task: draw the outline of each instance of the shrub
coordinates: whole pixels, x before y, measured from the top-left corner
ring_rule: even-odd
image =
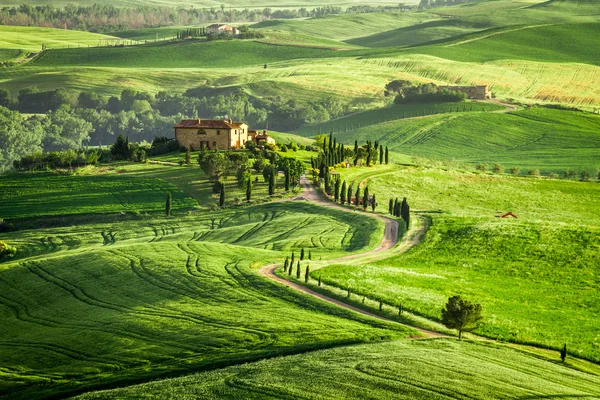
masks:
[[[476,170],[483,172],[487,172],[488,168],[488,165],[485,163],[481,163],[476,166]]]
[[[7,244],[6,242],[0,241],[0,260],[13,257],[16,253],[16,248]]]
[[[494,163],[493,168],[492,166],[492,171],[496,174],[500,174],[504,173],[505,169],[502,165],[498,163]]]
[[[583,181],[589,181],[590,179],[590,173],[587,171],[581,171],[580,176],[580,180]]]
[[[557,179],[558,178],[558,174],[554,173],[550,173],[549,176],[549,178],[553,179]]]
[[[511,174],[516,176],[520,175],[520,171],[521,172],[519,167],[513,167],[509,169]]]
[[[540,173],[539,169],[529,169],[528,171],[528,175],[531,176],[539,176],[540,174]]]

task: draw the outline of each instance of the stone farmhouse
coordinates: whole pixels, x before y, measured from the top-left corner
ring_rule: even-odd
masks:
[[[204,120],[199,118],[191,120],[183,120],[174,127],[175,131],[175,137],[181,146],[192,149],[197,150],[204,148],[212,150],[216,149],[225,150],[235,150],[244,148],[247,141],[252,141],[256,144],[260,144],[263,142],[275,144],[275,140],[268,135],[266,130],[260,132],[253,130],[249,130],[247,124],[242,122],[233,122],[231,119],[227,120]]]
[[[455,91],[459,91],[465,93],[469,99],[481,100],[492,99],[492,94],[487,85],[478,85],[476,86],[439,86],[440,89],[446,89]]]
[[[225,24],[212,24],[206,28],[206,32],[209,34],[215,34],[228,33],[234,35],[239,35],[240,32],[238,28]]]

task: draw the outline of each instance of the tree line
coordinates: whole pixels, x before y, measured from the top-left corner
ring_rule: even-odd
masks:
[[[395,80],[386,84],[384,92],[385,96],[394,96],[394,102],[398,104],[415,103],[446,102],[459,102],[463,101],[467,98],[466,94],[460,91],[450,90],[445,88],[441,88],[434,83],[414,84],[410,81],[406,80]]]
[[[150,28],[168,26],[185,26],[215,22],[257,22],[274,19],[308,18],[347,13],[388,12],[411,11],[414,7],[401,4],[397,7],[354,6],[345,10],[337,6],[324,6],[311,9],[304,8],[294,9],[240,9],[227,8],[223,5],[211,8],[157,7],[142,6],[136,7],[117,7],[100,3],[89,6],[81,6],[73,3],[61,8],[48,4],[35,6],[26,4],[22,4],[18,6],[0,8],[0,25],[50,27],[95,32],[112,32],[131,29]]]

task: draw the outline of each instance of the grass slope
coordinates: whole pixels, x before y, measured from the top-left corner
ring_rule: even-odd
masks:
[[[507,167],[511,166],[520,167],[525,172],[527,168],[537,168],[547,172],[562,172],[566,167],[575,170],[586,170],[592,174],[600,168],[600,161],[597,155],[600,148],[600,117],[595,114],[539,108],[534,108],[508,113],[449,114],[388,122],[334,135],[342,142],[352,145],[356,139],[361,144],[368,139],[389,146],[390,150],[395,152],[441,159],[452,159],[469,162],[500,163]]]
[[[220,8],[223,4],[227,9],[231,8],[296,8],[309,7],[314,8],[328,5],[346,7],[358,4],[371,4],[397,6],[397,2],[386,0],[376,0],[368,2],[356,0],[346,0],[342,1],[334,0],[290,0],[285,2],[285,4],[277,4],[270,0],[253,1],[243,0],[218,1],[214,0],[146,0],[143,5],[157,7],[209,7]],[[63,7],[72,3],[67,0],[21,0],[17,1],[13,0],[1,0],[0,5],[4,5],[17,6],[21,4],[42,5],[50,4]],[[107,0],[105,4],[121,7],[131,7],[133,8],[141,6],[139,0]],[[77,4],[91,6],[98,3],[94,0],[82,0]]]
[[[31,51],[40,51],[43,44],[47,45],[48,48],[65,47],[69,46],[74,47],[91,45],[96,46],[101,43],[101,39],[115,36],[78,31],[49,28],[33,27],[9,26],[0,26],[0,49],[21,49]]]
[[[287,289],[258,277],[253,269],[266,263],[279,261],[293,249],[305,247],[316,257],[327,257],[374,248],[381,239],[381,224],[363,216],[331,211],[304,203],[277,203],[245,209],[170,218],[140,218],[123,222],[99,223],[90,222],[70,227],[27,230],[4,234],[0,237],[19,248],[18,258],[0,265],[0,312],[6,328],[0,332],[0,353],[3,363],[0,373],[0,393],[11,397],[28,399],[67,395],[108,385],[131,383],[270,356],[344,344],[401,337],[413,331],[363,318],[293,293]]]
[[[597,300],[600,290],[597,278],[597,267],[600,263],[600,220],[594,207],[600,195],[600,185],[591,183],[467,173],[392,166],[373,168],[352,168],[341,172],[346,181],[368,183],[370,193],[375,193],[385,213],[389,197],[407,197],[415,221],[419,212],[434,220],[424,242],[406,254],[392,257],[368,264],[331,266],[313,273],[313,277],[321,275],[323,281],[345,289],[350,284],[356,293],[383,299],[389,304],[398,304],[433,319],[440,319],[440,311],[448,296],[459,294],[483,305],[484,321],[478,332],[493,338],[530,343],[557,348],[566,342],[572,353],[598,361],[600,354],[597,315],[600,311]],[[494,216],[513,211],[519,219],[501,219]]]
[[[206,399],[237,399],[241,398],[264,399],[278,398],[333,399],[433,399],[456,398],[496,399],[515,398],[594,398],[599,395],[600,380],[597,376],[585,374],[554,363],[544,361],[527,354],[492,345],[444,340],[427,340],[363,345],[327,350],[296,356],[284,357],[205,373],[104,392],[90,393],[77,398],[85,399],[126,398],[167,398],[180,399],[194,397]]]

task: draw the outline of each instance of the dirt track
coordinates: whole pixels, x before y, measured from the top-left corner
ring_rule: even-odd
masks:
[[[259,271],[260,274],[270,279],[293,289],[334,305],[348,309],[370,317],[389,322],[397,323],[399,322],[372,313],[353,306],[312,290],[304,286],[287,280],[276,275],[275,271],[279,264],[273,264],[262,267]],[[371,213],[364,214],[380,220],[385,223],[385,228],[384,237],[379,247],[368,252],[346,256],[331,260],[332,262],[343,261],[375,254],[389,250],[395,247],[398,242],[398,222],[380,215]],[[305,177],[302,177],[301,182],[303,189],[303,193],[295,198],[289,199],[298,201],[306,200],[317,204],[321,206],[350,212],[354,211],[323,199],[319,195]],[[429,225],[427,220],[423,220],[423,223],[416,229],[409,231],[397,249],[396,255],[407,251],[414,246],[419,243],[427,230]],[[411,326],[413,328],[419,331],[427,337],[443,337],[447,335],[436,332]]]

